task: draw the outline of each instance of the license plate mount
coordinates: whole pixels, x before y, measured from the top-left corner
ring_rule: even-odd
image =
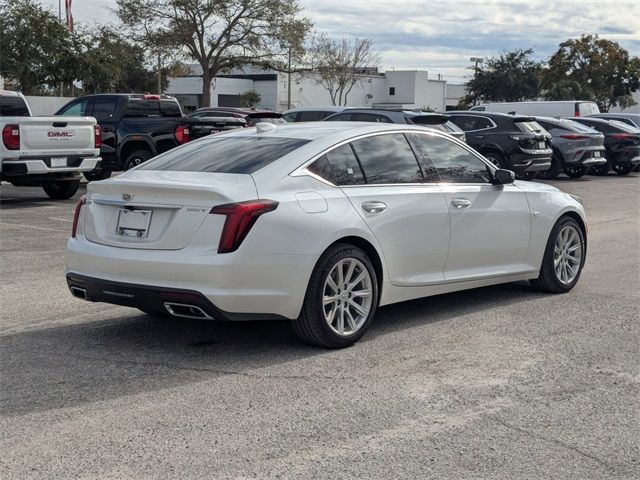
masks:
[[[152,210],[141,210],[121,208],[118,215],[117,232],[118,235],[127,237],[146,238],[148,235],[149,227],[152,215]]]
[[[67,162],[68,158],[66,157],[51,157],[50,161],[51,167],[52,168],[56,168],[67,167]]]

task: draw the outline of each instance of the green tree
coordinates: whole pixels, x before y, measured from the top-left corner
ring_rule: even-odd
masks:
[[[596,101],[602,111],[607,111],[612,107],[616,105],[627,107],[635,104],[632,95],[640,86],[640,59],[629,55],[628,51],[615,42],[601,38],[596,35],[584,35],[577,39],[570,39],[560,44],[558,51],[553,54],[549,60],[548,66],[543,73],[543,86],[546,91],[546,97],[556,98],[559,92],[566,91],[567,85],[573,85],[574,90],[578,84],[581,90],[572,93],[576,94],[589,95]]]
[[[499,56],[489,58],[485,61],[484,68],[477,71],[472,79],[467,82],[466,86],[468,91],[466,102],[480,98],[485,101],[504,101],[509,102],[536,99],[540,92],[540,73],[542,69],[542,63],[531,58],[533,54],[533,49],[518,49],[511,51],[503,52]]]
[[[246,107],[256,107],[261,101],[261,96],[258,92],[254,90],[249,91],[245,92],[240,95],[240,102],[241,106]]]
[[[118,15],[133,36],[153,49],[161,47],[170,49],[198,62],[202,69],[202,100],[204,105],[210,105],[210,82],[215,75],[246,64],[261,64],[297,46],[303,36],[299,33],[310,29],[310,20],[300,17],[301,8],[296,0],[117,0]]]
[[[82,82],[84,93],[100,93],[105,92],[134,93],[157,92],[157,65],[149,68],[145,50],[142,46],[133,42],[109,26],[103,26],[84,31],[81,35],[82,53],[79,58],[78,73],[77,79]],[[172,66],[161,69],[162,91],[168,86],[167,77],[170,73]]]
[[[50,93],[59,82],[70,83],[76,77],[77,67],[78,44],[77,40],[56,17],[33,0],[14,0],[0,4],[0,74],[8,79],[25,94],[35,94]]]

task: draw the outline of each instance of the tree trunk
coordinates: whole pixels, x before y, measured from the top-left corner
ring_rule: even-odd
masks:
[[[210,89],[211,83],[211,77],[208,63],[202,66],[203,73],[202,78],[202,102],[201,107],[209,107],[211,103],[211,93]]]

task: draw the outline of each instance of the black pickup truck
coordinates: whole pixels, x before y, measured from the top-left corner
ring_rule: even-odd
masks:
[[[83,96],[73,100],[61,108],[55,115],[72,116],[94,116],[102,129],[101,164],[100,168],[83,174],[89,180],[97,180],[108,178],[112,171],[125,170],[133,167],[157,155],[187,142],[191,139],[189,119],[184,118],[178,101],[173,97],[165,95],[139,94],[98,94]]]

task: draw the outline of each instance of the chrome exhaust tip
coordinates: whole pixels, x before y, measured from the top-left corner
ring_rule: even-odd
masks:
[[[71,286],[70,289],[71,292],[74,297],[79,298],[85,300],[87,300],[86,289],[79,287],[75,286]]]
[[[177,317],[197,319],[214,319],[199,307],[194,305],[170,302],[164,302],[164,306],[167,311],[172,315]]]

